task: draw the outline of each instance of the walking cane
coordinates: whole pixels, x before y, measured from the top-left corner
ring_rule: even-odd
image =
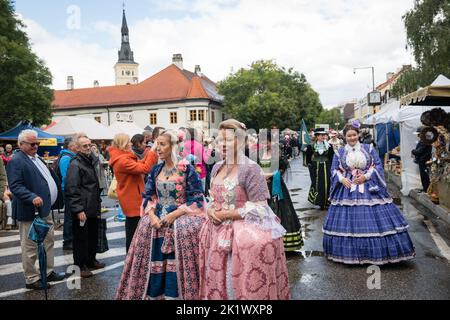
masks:
[[[29,231],[28,238],[32,241],[37,243],[38,247],[39,266],[41,278],[41,283],[45,290],[45,299],[48,300],[47,285],[47,257],[44,245],[44,241],[50,229],[50,225],[42,219],[39,215],[40,208],[36,208],[37,215],[32,223]]]

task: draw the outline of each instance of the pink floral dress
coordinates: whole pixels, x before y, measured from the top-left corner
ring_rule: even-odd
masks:
[[[211,201],[209,205],[214,205],[216,210],[225,209],[237,209],[243,218],[242,220],[226,221],[216,227],[210,220],[205,221],[200,232],[200,249],[199,253],[200,281],[200,298],[208,300],[224,300],[228,299],[243,300],[264,300],[289,299],[290,295],[288,275],[283,243],[284,228],[280,225],[279,220],[267,204],[269,194],[262,170],[256,163],[244,157],[245,164],[240,165],[237,180],[232,181],[225,179],[224,184],[214,184],[214,179],[211,188]],[[212,178],[216,175],[223,163],[219,162],[213,169]]]

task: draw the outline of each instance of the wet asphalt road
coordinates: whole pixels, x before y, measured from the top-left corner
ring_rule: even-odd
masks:
[[[305,244],[301,251],[289,254],[287,258],[292,298],[302,300],[369,299],[450,299],[450,260],[449,262],[450,228],[440,221],[410,198],[400,196],[398,190],[391,188],[392,195],[410,223],[409,231],[416,249],[416,258],[410,261],[380,267],[381,275],[380,289],[368,289],[367,282],[372,273],[368,274],[368,266],[349,266],[332,262],[323,257],[322,238],[322,225],[326,212],[318,210],[306,201],[310,180],[307,169],[301,165],[301,161],[297,158],[292,161],[287,183],[295,207],[302,223],[302,231]],[[113,201],[106,199],[104,204],[112,209],[104,215],[108,218],[109,251],[96,257],[107,264],[107,268],[98,272],[93,278],[81,280],[81,289],[69,289],[68,286],[76,284],[73,278],[54,285],[49,291],[49,299],[70,300],[105,300],[114,299],[115,293],[121,273],[125,256],[125,243],[124,222],[115,221],[116,212]],[[25,290],[20,255],[20,248],[17,231],[0,231],[0,299],[36,300],[45,298],[43,292]],[[55,258],[56,271],[64,271],[72,262],[72,253],[62,251],[62,227],[56,230]]]

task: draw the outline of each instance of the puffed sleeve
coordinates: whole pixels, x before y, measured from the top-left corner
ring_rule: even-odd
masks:
[[[331,175],[332,173],[331,180],[332,178],[331,184],[339,182],[343,182],[342,181],[344,178],[343,170],[340,164],[340,158],[339,153],[333,156],[332,164],[331,169]]]
[[[248,200],[243,207],[237,210],[242,218],[245,222],[254,224],[260,228],[267,231],[271,231],[273,240],[282,237],[287,231],[281,226],[279,218],[275,214],[269,206],[267,201],[270,197],[270,195],[262,169],[256,164],[251,164],[244,167],[245,172],[243,174],[244,179],[243,183],[247,194]]]
[[[198,174],[195,169],[192,165],[188,165],[186,170],[186,174],[185,178],[186,182],[186,190],[185,188],[186,196],[186,203],[181,205],[179,208],[188,214],[200,215],[204,214],[205,208],[205,201],[203,188],[202,183]]]
[[[344,168],[342,167],[341,160],[342,154],[343,156],[342,148],[334,155],[331,168],[330,187],[329,197],[330,201],[336,198],[336,196],[344,186],[341,184],[344,178],[346,178],[346,173]]]
[[[147,212],[152,209],[156,208],[157,199],[156,184],[156,178],[158,173],[159,173],[158,169],[160,168],[160,165],[155,165],[152,169],[149,175],[145,186],[145,190],[143,194],[142,193],[143,200],[141,208],[141,217],[145,211],[146,212]]]
[[[369,150],[372,162],[366,174],[365,173],[366,180],[369,180],[370,184],[374,185],[373,189],[376,189],[375,185],[376,186],[381,186],[385,188],[387,187],[387,185],[385,181],[384,173],[383,164],[378,154],[378,153],[372,145],[370,145]]]
[[[245,177],[244,184],[248,199],[253,202],[264,201],[270,199],[270,195],[264,173],[260,167],[257,163],[248,165],[244,177]]]

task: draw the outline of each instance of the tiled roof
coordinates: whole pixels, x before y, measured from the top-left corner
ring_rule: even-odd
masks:
[[[385,82],[381,84],[376,87],[377,90],[382,90],[392,84],[395,83],[401,74],[408,69],[412,68],[411,67],[410,65],[404,65],[400,70],[391,77]]]
[[[216,84],[206,77],[197,75],[189,71],[180,69],[172,63],[171,65],[140,83],[135,85],[130,85],[99,87],[69,90],[55,90],[53,105],[55,110],[112,106],[119,106],[171,101],[175,101],[189,99],[208,99],[221,102],[221,97],[217,92]]]

